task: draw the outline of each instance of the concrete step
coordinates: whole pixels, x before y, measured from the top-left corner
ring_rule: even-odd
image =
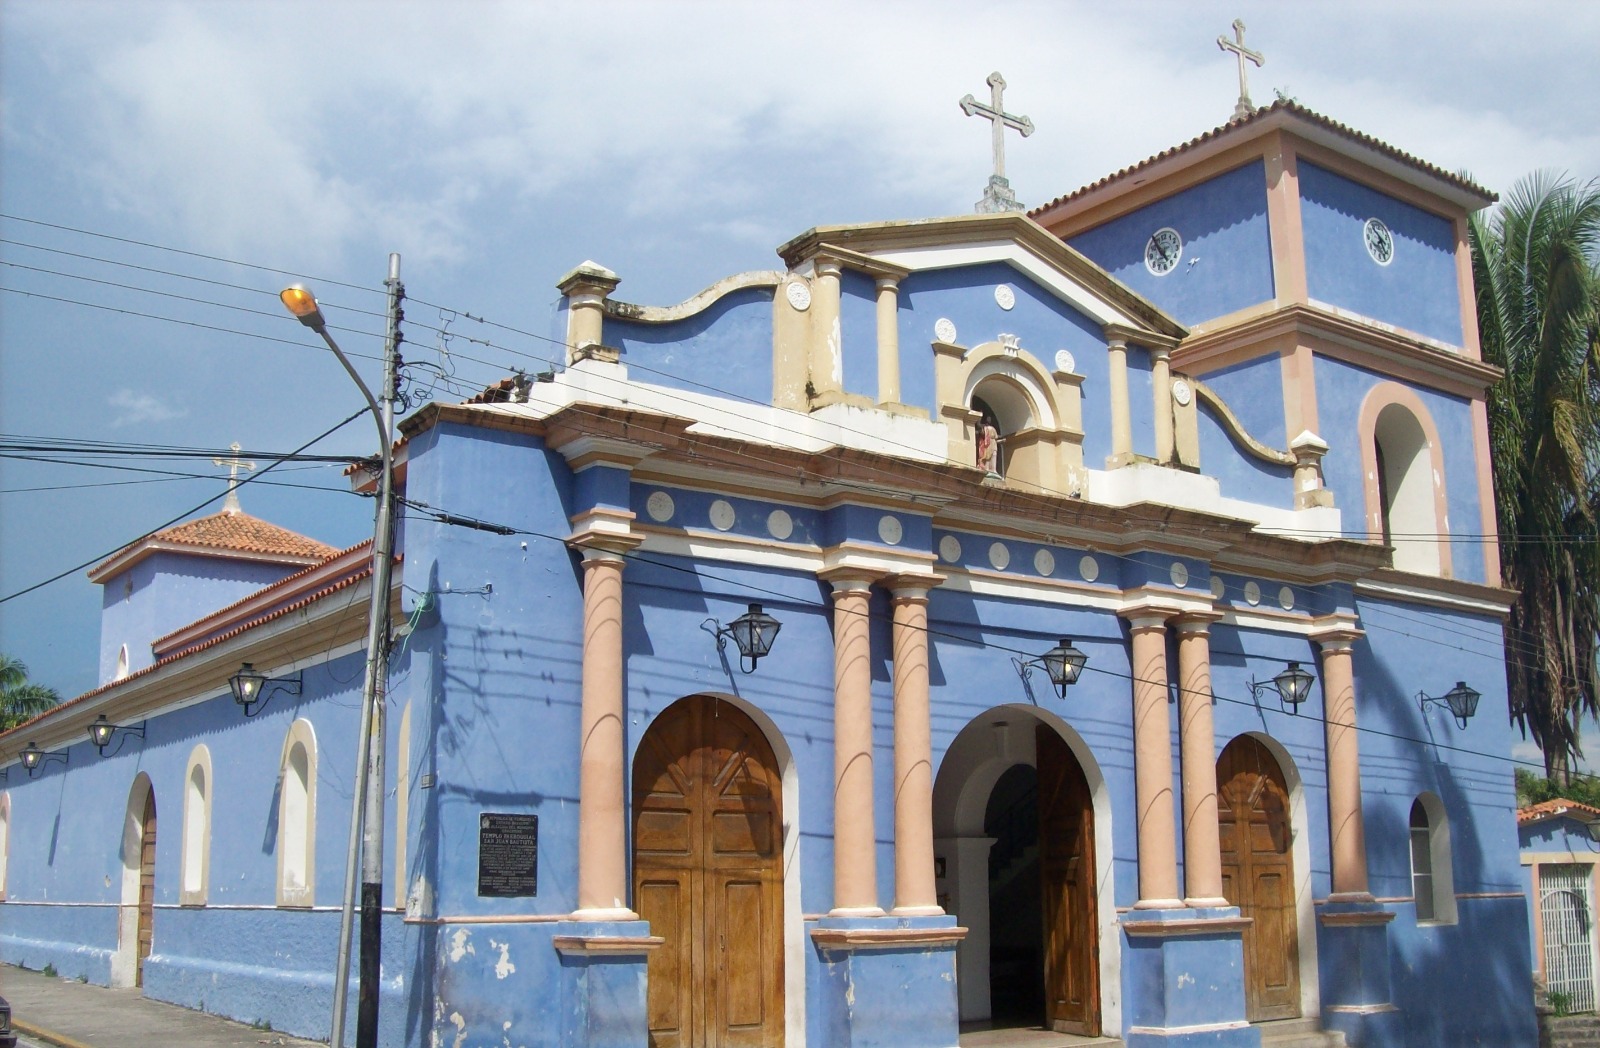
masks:
[[[1269,1021],[1255,1024],[1262,1037],[1262,1048],[1346,1048],[1347,1043],[1341,1031],[1321,1029],[1319,1020],[1314,1018]]]

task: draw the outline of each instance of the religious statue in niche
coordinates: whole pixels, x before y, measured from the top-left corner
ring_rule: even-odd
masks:
[[[993,416],[985,413],[979,423],[976,455],[978,467],[984,470],[989,476],[999,477],[999,454],[1001,439]]]

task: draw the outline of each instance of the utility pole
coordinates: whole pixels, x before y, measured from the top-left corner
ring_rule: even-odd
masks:
[[[324,338],[366,397],[380,431],[380,473],[374,531],[366,663],[349,849],[335,973],[331,1048],[343,1048],[353,910],[355,905],[358,850],[360,858],[360,935],[357,1048],[376,1048],[380,977],[385,784],[384,775],[387,665],[390,645],[389,602],[394,530],[393,422],[404,293],[398,253],[391,253],[385,286],[388,292],[388,327],[385,345],[383,381],[377,402],[332,339],[311,295],[301,291],[310,307],[300,306],[289,290],[284,293],[285,304]]]

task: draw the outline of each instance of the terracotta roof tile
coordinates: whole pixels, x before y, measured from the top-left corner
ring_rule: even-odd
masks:
[[[1362,132],[1310,110],[1293,101],[1281,100],[1257,110],[1249,116],[1232,120],[1180,145],[1173,147],[1029,211],[1030,216],[1037,217],[1055,207],[1083,196],[1128,177],[1158,162],[1189,151],[1212,140],[1259,122],[1277,113],[1290,114],[1387,156],[1454,187],[1480,197],[1488,204],[1497,199],[1496,194],[1465,178],[1447,171]]]
[[[160,531],[149,537],[155,541],[256,554],[325,559],[338,551],[335,547],[296,533],[245,513],[224,511]]]
[[[1517,818],[1519,825],[1526,824],[1570,813],[1581,821],[1587,821],[1591,818],[1600,818],[1600,809],[1592,806],[1568,799],[1557,798],[1518,809]]]

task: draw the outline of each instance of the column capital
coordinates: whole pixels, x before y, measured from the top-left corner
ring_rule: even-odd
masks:
[[[841,593],[870,589],[873,584],[883,577],[883,573],[855,565],[825,568],[817,572],[817,577],[831,585],[835,596]]]
[[[1168,621],[1180,615],[1187,610],[1175,605],[1144,600],[1118,609],[1118,616],[1127,620],[1134,631],[1143,631],[1157,629],[1164,629]]]
[[[881,582],[890,592],[893,603],[914,602],[926,603],[930,591],[946,581],[946,576],[930,573],[895,573],[884,577]]]
[[[897,290],[901,278],[897,275],[878,275],[875,280],[875,286],[877,290],[882,291],[888,290],[893,291]]]
[[[1171,621],[1180,635],[1207,635],[1211,624],[1220,620],[1225,616],[1220,611],[1212,610],[1185,610],[1174,616]]]
[[[1352,648],[1353,642],[1365,636],[1365,631],[1357,626],[1354,616],[1344,615],[1330,615],[1313,620],[1313,628],[1308,638],[1320,646],[1324,652],[1348,650]]]
[[[585,564],[597,561],[619,561],[643,543],[643,537],[631,534],[596,531],[583,531],[574,534],[566,540],[567,545],[581,551]]]

